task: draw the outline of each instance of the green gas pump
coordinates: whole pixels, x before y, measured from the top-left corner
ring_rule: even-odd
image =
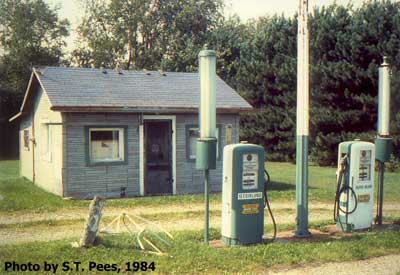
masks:
[[[263,241],[264,225],[264,207],[267,206],[274,224],[274,239],[276,234],[276,225],[268,202],[266,188],[266,182],[264,176],[264,151],[263,147],[252,144],[230,144],[224,147],[222,199],[222,225],[221,229],[222,235],[222,242],[229,246],[234,245],[243,245],[259,243]]]

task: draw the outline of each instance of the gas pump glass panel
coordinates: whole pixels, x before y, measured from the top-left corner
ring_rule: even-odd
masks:
[[[242,188],[245,190],[257,189],[258,187],[258,175],[259,163],[258,154],[244,154],[242,158],[243,158],[242,163],[243,161],[242,180]]]
[[[358,177],[359,181],[369,181],[371,178],[371,150],[361,150],[360,152],[359,171],[359,175]]]

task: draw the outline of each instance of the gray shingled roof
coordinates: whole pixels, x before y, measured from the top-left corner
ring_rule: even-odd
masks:
[[[46,92],[53,107],[105,107],[150,108],[159,107],[171,109],[178,109],[197,108],[199,103],[199,97],[200,93],[199,84],[198,73],[181,73],[167,72],[166,77],[155,71],[151,71],[149,75],[142,71],[122,71],[122,74],[118,74],[115,70],[107,70],[105,74],[102,69],[80,68],[50,67],[35,69]],[[229,109],[248,110],[252,108],[249,104],[221,79],[217,76],[216,86],[217,108],[224,109]]]

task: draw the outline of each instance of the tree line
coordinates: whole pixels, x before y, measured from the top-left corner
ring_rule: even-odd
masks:
[[[78,40],[69,53],[65,52],[65,40],[70,31],[69,21],[58,18],[57,9],[52,9],[42,0],[2,0],[0,6],[0,127],[11,130],[5,121],[11,114],[16,113],[28,81],[32,65],[48,65],[113,68],[119,66],[125,69],[136,70],[197,71],[197,53],[206,45],[217,51],[217,73],[255,107],[257,111],[241,115],[241,139],[263,145],[270,160],[293,161],[295,157],[296,72],[297,66],[297,15],[290,17],[279,15],[266,16],[243,22],[236,16],[224,17],[223,12],[224,6],[222,0],[81,0],[80,4],[85,13],[77,29]],[[395,140],[395,153],[400,157],[400,95],[399,91],[400,61],[400,4],[389,1],[370,1],[359,7],[334,5],[312,9],[310,13],[310,159],[321,165],[330,165],[335,163],[338,142],[356,138],[373,141],[376,130],[377,112],[378,68],[384,54],[388,56],[392,67],[392,91],[391,130]]]

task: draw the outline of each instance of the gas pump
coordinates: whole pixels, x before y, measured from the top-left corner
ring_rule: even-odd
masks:
[[[270,208],[267,196],[264,174],[264,151],[263,147],[252,144],[243,143],[224,146],[222,200],[222,241],[227,245],[243,245],[259,243],[263,241],[264,221],[264,208],[267,207],[274,224],[274,239],[276,234],[276,224]],[[267,173],[267,179],[269,182],[269,176]]]
[[[337,182],[334,211],[334,218],[337,228],[345,232],[350,232],[354,230],[366,229],[371,228],[373,220],[374,169],[375,151],[375,147],[373,143],[359,141],[354,141],[343,142],[339,144],[338,165]]]

